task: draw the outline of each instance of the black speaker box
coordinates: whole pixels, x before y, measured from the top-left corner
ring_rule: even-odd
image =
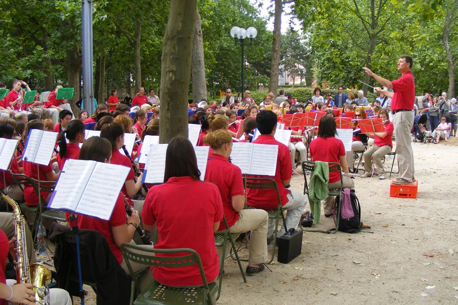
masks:
[[[301,254],[302,246],[303,230],[298,230],[300,231],[295,231],[291,234],[286,234],[282,236],[278,239],[278,262],[286,264],[288,263]]]

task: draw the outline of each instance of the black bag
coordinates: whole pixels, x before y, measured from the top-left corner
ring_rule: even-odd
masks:
[[[338,231],[349,233],[357,233],[361,230],[362,226],[361,217],[361,210],[359,201],[356,195],[354,190],[345,189],[342,193],[342,205],[340,213],[339,224]],[[339,196],[337,196],[335,200],[334,216],[334,220],[336,224],[336,217],[338,209],[339,201]]]
[[[291,228],[285,235],[281,236],[278,240],[278,262],[285,264],[289,263],[291,261],[299,255],[301,254],[302,247],[303,231],[301,230],[297,231]]]

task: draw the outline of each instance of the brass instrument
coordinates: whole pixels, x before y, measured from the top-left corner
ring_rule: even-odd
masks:
[[[51,272],[44,264],[35,263],[29,266],[29,263],[27,255],[27,250],[25,228],[26,222],[17,203],[2,191],[0,189],[0,195],[12,208],[15,221],[16,251],[17,255],[16,260],[17,282],[20,283],[29,283],[33,285],[33,289],[35,293],[36,304],[45,305],[49,304],[48,298],[49,294],[49,289],[45,286],[46,281],[51,280]]]

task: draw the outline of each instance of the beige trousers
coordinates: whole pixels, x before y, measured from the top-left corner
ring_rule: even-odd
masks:
[[[396,154],[398,158],[399,170],[399,178],[409,182],[412,182],[414,178],[414,166],[413,151],[411,145],[411,136],[410,132],[413,125],[414,119],[414,115],[412,111],[403,111],[394,114],[394,131],[396,143]]]
[[[368,148],[364,154],[364,164],[365,172],[371,174],[372,172],[372,159],[377,169],[377,173],[380,175],[384,174],[385,172],[382,162],[382,158],[387,154],[391,152],[391,147],[387,145],[385,145],[381,147],[374,144],[374,145]]]

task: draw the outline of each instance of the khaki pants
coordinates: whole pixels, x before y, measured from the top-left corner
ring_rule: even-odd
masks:
[[[138,285],[141,292],[142,291],[147,288],[147,287],[153,283],[154,279],[152,275],[152,271],[147,270],[145,273],[138,281]],[[134,273],[147,267],[149,266],[141,264],[130,262],[131,266]],[[129,271],[125,260],[123,260],[123,261],[120,265],[123,270],[129,275]],[[149,249],[153,247],[152,245],[137,245],[145,249]],[[135,245],[135,242],[132,240],[129,244]]]
[[[335,196],[328,196],[325,200],[324,211],[326,216],[327,215],[334,213],[333,212],[335,200]],[[354,180],[349,177],[345,176],[342,176],[343,188],[347,188],[354,189]],[[341,180],[328,184],[328,189],[336,189],[340,187],[341,181],[339,181]]]
[[[266,211],[259,209],[244,209],[239,212],[240,216],[238,220],[230,229],[230,233],[245,233],[251,231],[250,243],[249,248],[249,264],[259,264],[263,263],[267,261],[267,242],[266,238],[267,234],[268,219],[268,215]]]
[[[9,239],[13,238],[15,234],[15,222],[13,213],[5,212],[0,212],[0,228],[5,234]],[[33,243],[33,239],[28,225],[24,222],[25,233],[27,252],[27,256],[29,260],[29,263],[33,263],[36,261]]]
[[[346,159],[349,169],[353,169],[354,167],[354,152],[363,152],[365,148],[365,145],[360,141],[353,141],[352,144],[352,151],[350,152],[346,152]]]
[[[413,125],[414,119],[414,115],[412,111],[404,111],[394,114],[394,131],[396,142],[396,154],[398,158],[399,170],[399,178],[400,178],[411,183],[414,179],[414,166],[413,151],[411,145],[411,137],[410,132]]]
[[[375,165],[377,169],[377,173],[380,175],[384,174],[385,172],[382,162],[382,158],[387,154],[391,152],[391,147],[387,145],[385,145],[381,147],[374,144],[374,145],[368,148],[364,154],[364,164],[365,172],[371,174],[372,172],[372,164],[371,159],[373,160]]]

